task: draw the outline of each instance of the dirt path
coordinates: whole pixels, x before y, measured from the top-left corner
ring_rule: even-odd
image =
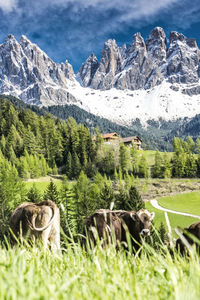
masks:
[[[159,210],[171,213],[182,215],[195,218],[200,219],[200,216],[198,215],[191,214],[177,211],[171,210],[163,207],[159,205],[156,199],[152,199],[154,200],[150,200],[150,202],[154,208],[159,209]]]

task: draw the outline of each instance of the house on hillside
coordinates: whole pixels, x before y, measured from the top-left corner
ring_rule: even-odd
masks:
[[[117,142],[120,142],[121,138],[120,135],[115,132],[111,133],[102,134],[102,138],[104,142],[104,143],[109,144]],[[96,136],[95,137],[94,135],[93,140],[96,141]]]
[[[141,148],[142,140],[137,136],[132,136],[130,137],[122,138],[122,141],[126,147],[127,146],[132,147],[132,144],[135,144],[136,145],[138,150],[139,150],[143,149]]]
[[[137,147],[138,150],[142,149],[141,146],[142,141],[138,136],[134,136],[123,138],[119,137],[121,136],[115,132],[111,133],[107,133],[102,135],[102,138],[105,144],[110,144],[118,142],[119,143],[123,142],[125,146],[133,147],[132,146],[133,142]],[[94,142],[96,140],[96,136],[94,136],[93,138]]]
[[[111,143],[119,140],[120,139],[120,135],[115,132],[111,133],[107,133],[102,135],[102,137],[105,143],[106,142]]]

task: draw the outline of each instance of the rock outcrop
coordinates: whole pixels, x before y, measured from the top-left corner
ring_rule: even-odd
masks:
[[[96,63],[96,71],[87,83],[86,85],[83,79],[82,82],[83,86],[89,86],[92,88],[106,90],[114,87],[121,90],[128,89],[132,90],[143,89],[150,89],[159,84],[164,80],[168,81],[172,84],[173,90],[178,88],[173,86],[173,84],[179,83],[188,85],[193,84],[198,85],[200,72],[199,64],[200,56],[200,52],[195,40],[186,38],[185,36],[176,32],[171,32],[169,46],[167,49],[167,39],[164,30],[160,27],[155,27],[145,42],[140,33],[136,33],[133,37],[133,41],[126,50],[126,44],[122,48],[118,47],[114,40],[109,40],[105,43],[104,48],[99,66]],[[190,86],[185,86],[182,91],[191,95],[198,93],[200,87],[196,86],[191,88]]]
[[[66,90],[70,81],[74,81],[74,73],[72,67],[68,62],[60,64],[57,64],[50,59],[37,45],[33,44],[23,35],[19,44],[13,35],[9,35],[4,43],[0,47],[0,90],[1,94],[8,93],[18,97],[26,102],[38,105],[42,105],[61,104],[66,103],[69,98],[75,100]]]

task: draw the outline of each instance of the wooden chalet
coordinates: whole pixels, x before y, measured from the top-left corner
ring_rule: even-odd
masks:
[[[122,138],[122,141],[126,147],[127,146],[132,147],[133,143],[134,144],[136,145],[138,150],[142,149],[141,146],[142,140],[137,136],[132,136],[130,137]]]
[[[136,145],[138,150],[142,149],[141,146],[142,141],[138,136],[134,136],[123,138],[119,137],[121,136],[115,132],[111,133],[102,134],[102,138],[104,142],[104,143],[111,144],[117,142],[123,142],[125,146],[133,147],[132,146],[132,144],[134,144]],[[96,141],[96,136],[95,137],[94,135],[93,140]]]
[[[115,132],[111,133],[107,133],[102,135],[102,137],[105,143],[106,142],[110,142],[108,143],[113,142],[115,142],[113,141],[119,140],[120,136]]]
[[[121,139],[120,135],[115,132],[111,133],[102,134],[102,138],[104,142],[104,143],[108,143],[109,144],[120,140]],[[95,137],[94,135],[93,140],[96,141],[96,136]]]

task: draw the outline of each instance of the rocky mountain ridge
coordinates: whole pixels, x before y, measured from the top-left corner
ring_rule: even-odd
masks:
[[[67,62],[63,63],[55,63],[43,51],[23,35],[19,43],[13,35],[9,35],[4,43],[0,45],[0,94],[7,94],[15,96],[27,103],[40,106],[63,105],[75,105],[89,112],[123,125],[129,125],[138,118],[144,126],[151,119],[160,120],[158,119],[171,120],[187,117],[193,117],[200,112],[200,85],[199,81],[200,71],[200,51],[194,39],[189,39],[176,32],[170,32],[169,46],[163,28],[155,27],[145,42],[140,33],[134,34],[132,43],[128,46],[119,47],[114,39],[105,42],[100,62],[92,53],[75,76],[72,66]]]
[[[23,34],[19,44],[13,35],[9,35],[4,43],[0,45],[0,90],[1,94],[10,94],[14,96],[17,96],[24,101],[30,103],[38,105],[42,104],[47,106],[53,104],[55,100],[59,104],[66,103],[68,99],[76,101],[74,100],[67,90],[70,81],[74,81],[74,74],[72,66],[66,61],[65,63],[57,64],[50,59],[38,46],[32,43]]]
[[[200,51],[194,39],[188,39],[183,35],[176,32],[170,32],[169,45],[167,45],[167,39],[163,29],[157,26],[150,34],[148,39],[145,42],[140,33],[134,34],[132,43],[129,46],[127,50],[125,45],[123,49],[117,46],[115,40],[109,40],[105,43],[100,62],[98,67],[95,66],[94,72],[82,72],[82,70],[93,69],[88,60],[81,67],[78,74],[82,81],[83,86],[98,89],[106,90],[111,88],[136,90],[139,89],[150,89],[159,84],[165,80],[172,84],[172,89],[177,89],[177,84],[181,83],[186,84],[199,84],[200,56]],[[182,91],[190,95],[199,93],[199,88],[193,89],[187,87]],[[84,81],[87,76],[87,82]]]

